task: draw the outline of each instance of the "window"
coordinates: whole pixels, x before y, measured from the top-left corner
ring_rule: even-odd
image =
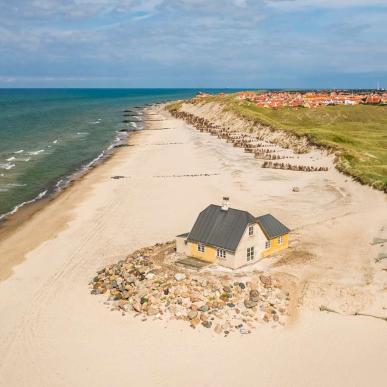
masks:
[[[267,249],[271,247],[271,241],[269,240],[265,242],[265,249]]]
[[[282,244],[283,242],[283,236],[279,236],[278,239],[278,244]]]
[[[198,243],[197,247],[198,251],[204,253],[205,249],[205,247],[203,243]]]
[[[217,254],[216,254],[218,258],[222,258],[225,259],[226,257],[226,251],[222,249],[217,249]]]
[[[253,236],[254,234],[254,226],[249,226],[249,236]]]
[[[254,247],[249,247],[251,248],[247,248],[247,261],[250,261],[254,259]]]

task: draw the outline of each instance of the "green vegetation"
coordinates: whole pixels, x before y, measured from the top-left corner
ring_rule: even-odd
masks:
[[[184,101],[176,101],[178,102],[174,102],[167,105],[166,108],[168,111],[173,112],[171,111],[176,111],[180,109]]]
[[[270,109],[258,107],[249,102],[240,102],[233,96],[225,97],[207,97],[206,101],[217,101],[224,105],[226,110],[232,110],[240,116],[258,123],[268,125],[273,128],[285,130],[300,136],[307,136],[312,143],[334,149],[338,154],[337,168],[341,171],[350,175],[362,183],[371,185],[376,188],[387,192],[387,106],[372,106],[368,105],[346,106],[329,106],[312,109],[302,108],[288,108]]]

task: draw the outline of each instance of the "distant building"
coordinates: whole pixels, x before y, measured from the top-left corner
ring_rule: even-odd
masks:
[[[177,252],[201,260],[235,269],[282,250],[288,248],[289,234],[290,230],[271,214],[255,217],[248,212],[228,207],[228,198],[224,198],[223,206],[211,204],[200,213],[191,231],[188,233],[177,236],[176,243]]]

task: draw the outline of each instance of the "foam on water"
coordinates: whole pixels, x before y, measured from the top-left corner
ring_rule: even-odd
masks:
[[[17,165],[15,164],[9,163],[5,163],[1,164],[0,162],[0,169],[10,170],[11,169],[15,167]]]
[[[46,150],[42,149],[37,151],[31,151],[27,153],[30,155],[38,155]]]

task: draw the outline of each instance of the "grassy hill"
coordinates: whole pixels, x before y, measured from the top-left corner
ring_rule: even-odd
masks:
[[[387,106],[369,106],[365,105],[349,106],[330,106],[313,109],[301,108],[284,108],[274,109],[260,108],[249,102],[240,102],[233,96],[225,97],[207,97],[206,101],[217,101],[223,104],[225,109],[234,111],[238,115],[275,128],[289,131],[298,135],[307,136],[313,143],[330,147],[338,151],[339,156],[337,166],[339,170],[352,176],[361,182],[387,192]]]

